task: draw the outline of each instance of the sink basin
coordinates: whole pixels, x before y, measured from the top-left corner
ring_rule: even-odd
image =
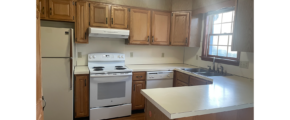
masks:
[[[206,76],[226,76],[226,74],[219,73],[215,72],[196,72],[194,73]]]
[[[182,70],[185,70],[183,71],[194,72],[194,73],[197,72],[207,72],[207,69],[201,68],[186,68]]]

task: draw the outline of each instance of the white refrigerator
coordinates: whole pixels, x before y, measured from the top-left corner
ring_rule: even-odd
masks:
[[[74,61],[73,57],[74,51],[74,44],[73,29],[63,28],[41,27],[41,44],[42,66],[42,82],[43,94],[45,101],[44,116],[44,120],[73,120],[73,81]]]

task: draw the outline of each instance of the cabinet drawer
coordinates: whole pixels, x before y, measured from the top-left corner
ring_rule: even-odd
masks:
[[[189,78],[189,75],[179,72],[176,72],[176,79],[177,79],[185,83],[188,83],[189,79],[188,81]]]
[[[146,80],[146,72],[133,72],[133,74],[132,79],[135,80]]]
[[[176,79],[176,83],[175,87],[186,86],[187,86],[189,85],[181,81],[177,80]]]
[[[204,85],[209,84],[207,80],[205,80],[195,77],[191,76],[189,82],[189,83],[191,86],[196,85]]]

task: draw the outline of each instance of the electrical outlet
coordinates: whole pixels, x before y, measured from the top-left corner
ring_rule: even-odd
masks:
[[[164,53],[162,53],[162,57],[164,57]]]
[[[133,52],[130,52],[130,57],[133,57]]]
[[[78,58],[82,58],[82,52],[78,52]]]
[[[240,66],[239,64],[240,68],[243,68],[248,69],[249,65],[249,62],[247,61],[240,61]]]

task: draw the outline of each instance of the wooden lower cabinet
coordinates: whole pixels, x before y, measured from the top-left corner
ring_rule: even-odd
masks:
[[[204,85],[211,84],[214,82],[206,80],[192,76],[186,74],[178,71],[174,71],[174,85],[172,86],[176,87],[187,86]]]
[[[193,116],[189,117],[173,119],[176,120],[253,120],[254,118],[254,108],[252,107],[250,108],[248,108],[236,110],[221,112],[208,114],[202,115]],[[146,100],[145,115],[145,120],[171,120],[156,107],[150,101]]]
[[[134,81],[133,79],[132,86],[132,110],[137,110],[144,109],[145,105],[145,99],[143,95],[141,93],[141,89],[145,89],[146,87],[146,81]]]
[[[88,117],[89,115],[89,75],[75,75],[74,92],[74,117],[77,118],[84,117]]]

